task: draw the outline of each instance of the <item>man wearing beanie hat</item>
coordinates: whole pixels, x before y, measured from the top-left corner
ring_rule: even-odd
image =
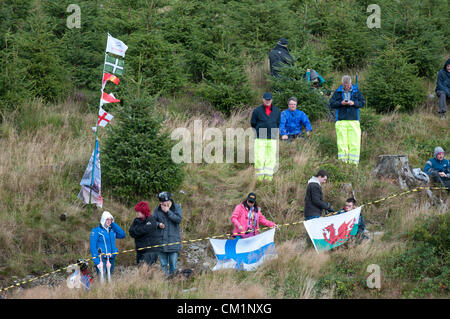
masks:
[[[424,168],[424,172],[429,175],[432,181],[442,184],[445,187],[450,188],[450,173],[449,160],[444,158],[445,155],[444,148],[437,146],[434,151],[434,157],[426,162],[426,164]]]
[[[447,105],[450,100],[450,58],[445,62],[444,66],[438,73],[435,92],[436,92],[438,99],[439,106],[438,113],[443,120],[446,117]]]
[[[294,60],[290,54],[287,47],[289,43],[287,39],[281,38],[278,42],[276,46],[271,50],[269,54],[270,70],[272,76],[279,78],[279,74],[280,68],[284,65],[293,65]]]
[[[281,113],[278,107],[272,105],[272,94],[269,92],[265,92],[262,97],[263,105],[256,108],[253,111],[250,123],[252,127],[256,130],[256,138],[254,142],[254,162],[255,170],[258,180],[272,180],[278,164],[277,158],[278,150],[278,134],[281,118]]]
[[[141,201],[135,205],[136,216],[129,230],[130,236],[135,239],[136,257],[137,264],[144,262],[150,266],[157,261],[158,255],[160,248],[156,247],[153,248],[139,249],[142,248],[154,246],[159,244],[157,233],[161,230],[158,228],[159,222],[151,215],[149,206],[147,202]]]

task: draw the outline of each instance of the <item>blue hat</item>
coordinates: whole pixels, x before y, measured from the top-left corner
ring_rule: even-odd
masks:
[[[268,100],[272,100],[272,94],[269,92],[267,92],[263,94],[263,99]]]
[[[278,44],[286,46],[289,44],[288,40],[284,38],[280,38],[278,42]]]

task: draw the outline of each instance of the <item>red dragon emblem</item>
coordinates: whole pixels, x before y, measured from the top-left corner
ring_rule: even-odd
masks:
[[[332,245],[339,243],[339,244],[344,242],[350,237],[350,233],[356,220],[356,218],[355,218],[347,223],[343,223],[339,226],[337,234],[333,224],[331,224],[323,229],[324,230],[323,234],[325,241]],[[329,234],[329,239],[327,236],[326,230]]]

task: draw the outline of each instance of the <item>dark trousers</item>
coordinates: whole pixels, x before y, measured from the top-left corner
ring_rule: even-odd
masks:
[[[150,266],[156,262],[158,258],[158,253],[156,252],[145,252],[143,253],[139,251],[137,251],[137,264],[144,262],[149,266]]]
[[[438,172],[433,172],[431,175],[431,179],[432,181],[441,185],[445,187],[450,188],[450,178],[448,177],[441,177]]]
[[[438,90],[437,92],[439,109],[438,108],[438,113],[443,114],[445,114],[447,110],[447,103],[450,102],[450,98],[446,96],[445,92],[443,91]]]

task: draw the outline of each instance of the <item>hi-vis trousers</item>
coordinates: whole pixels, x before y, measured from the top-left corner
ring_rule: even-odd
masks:
[[[277,168],[278,140],[274,139],[268,139],[256,138],[254,144],[254,165],[256,174],[258,180],[272,180],[275,172]]]
[[[352,163],[358,165],[360,157],[361,135],[360,122],[355,120],[343,120],[335,122],[337,141],[338,155],[338,159],[343,161],[347,163]]]

